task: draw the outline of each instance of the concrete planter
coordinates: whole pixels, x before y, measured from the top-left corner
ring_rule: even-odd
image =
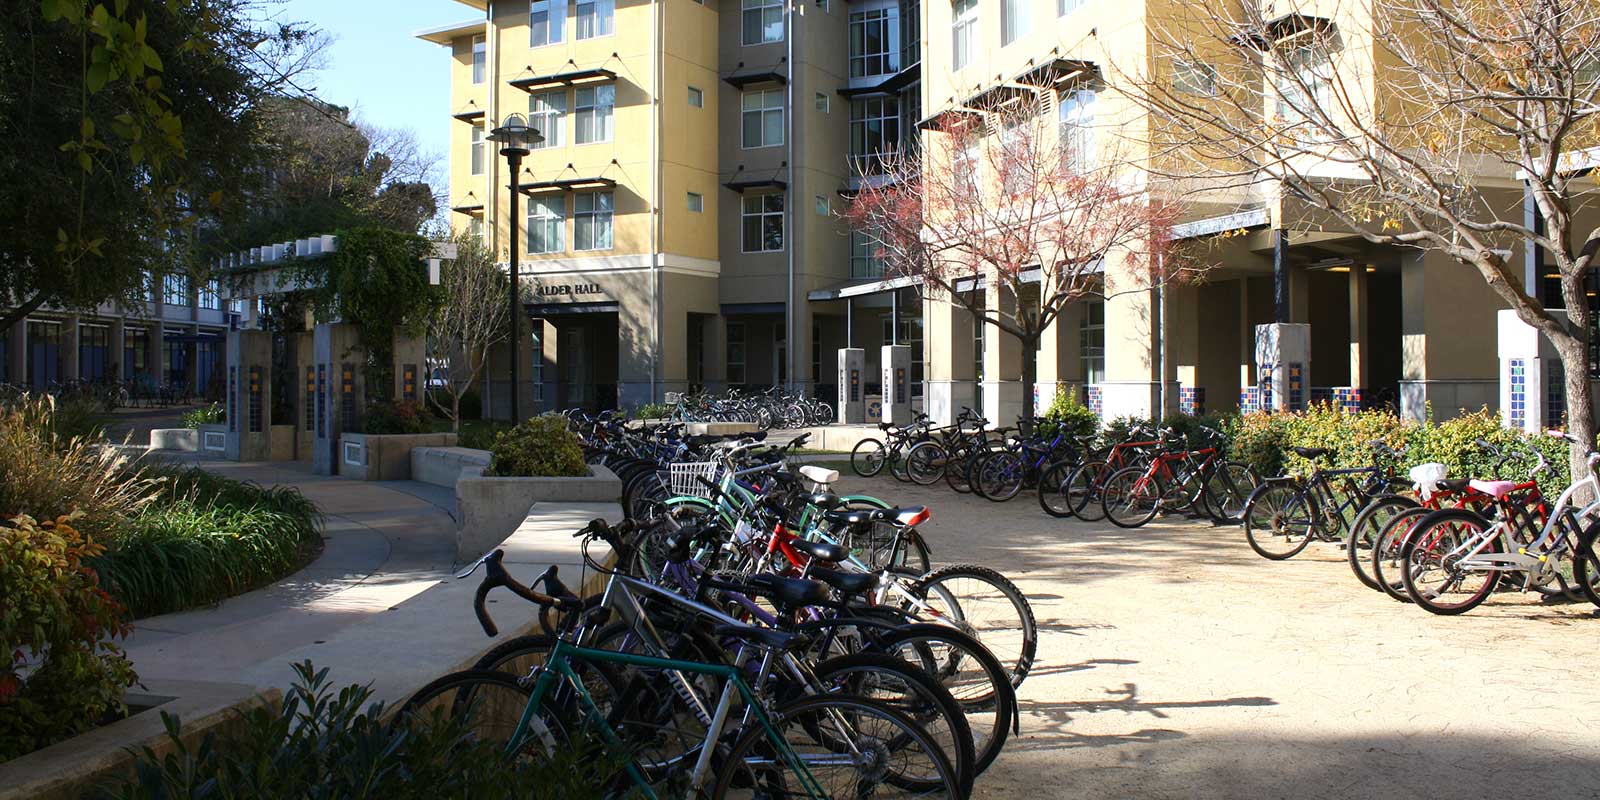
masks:
[[[535,504],[549,502],[617,503],[623,488],[616,474],[601,465],[592,465],[590,477],[484,477],[480,466],[463,469],[456,483],[457,560],[463,561],[475,558],[504,541],[524,522]]]
[[[411,480],[411,449],[419,447],[454,447],[458,441],[455,433],[381,435],[342,433],[339,440],[337,458],[339,475],[358,480]]]
[[[455,487],[465,470],[475,470],[474,475],[481,475],[490,462],[491,455],[489,451],[458,447],[415,447],[410,452],[412,480],[444,487]]]

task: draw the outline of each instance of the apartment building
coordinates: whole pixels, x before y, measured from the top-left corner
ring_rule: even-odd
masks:
[[[852,238],[837,216],[853,189],[876,173],[877,156],[910,142],[920,113],[920,13],[915,0],[786,2],[782,0],[532,1],[460,0],[471,19],[416,34],[449,50],[451,135],[450,200],[454,227],[481,233],[501,260],[509,262],[513,224],[528,327],[522,354],[522,409],[633,406],[694,386],[786,386],[802,391],[831,391],[834,351],[848,344],[875,349],[881,339],[911,340],[921,325],[914,290],[852,302],[838,297],[841,288],[882,276],[862,241]],[[524,114],[543,137],[513,177],[488,135],[510,114]],[[502,352],[491,362],[486,382],[491,413],[504,413],[509,370]],[[511,219],[511,191],[519,192],[518,220]]]

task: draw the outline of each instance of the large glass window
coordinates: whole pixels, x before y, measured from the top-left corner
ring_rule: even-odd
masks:
[[[199,308],[207,310],[220,310],[219,284],[218,280],[210,280],[201,284],[199,295]]]
[[[565,14],[568,0],[532,0],[530,8],[530,47],[536,47],[563,42]]]
[[[784,220],[785,196],[780,193],[746,195],[742,200],[742,251],[749,253],[772,252],[781,251],[784,246]]]
[[[539,131],[543,137],[542,141],[532,145],[532,149],[545,149],[559,147],[564,144],[563,130],[567,108],[567,93],[565,89],[531,94],[529,100],[529,125]]]
[[[164,277],[163,290],[163,302],[168,305],[187,307],[192,304],[189,295],[189,275],[178,273],[180,274],[169,274]]]
[[[953,69],[960,70],[969,64],[977,51],[978,17],[978,0],[952,0],[952,32],[953,36],[952,57]]]
[[[611,141],[613,134],[614,87],[609,85],[576,89],[576,144],[585,144]]]
[[[1058,0],[1057,4],[1058,16],[1064,16],[1083,7],[1087,2],[1087,0]]]
[[[103,381],[110,377],[110,331],[107,326],[86,324],[79,327],[79,378],[89,381]]]
[[[471,133],[470,158],[471,175],[483,175],[485,167],[485,132],[483,127],[473,126]]]
[[[784,140],[784,91],[779,89],[747,91],[742,94],[742,147],[753,148],[782,145]]]
[[[744,323],[730,322],[726,324],[727,342],[727,357],[726,372],[728,385],[743,385],[746,381],[746,332]]]
[[[614,31],[615,0],[578,0],[576,7],[576,38],[580,40],[611,35]]]
[[[1083,169],[1093,164],[1094,156],[1094,112],[1097,94],[1093,89],[1080,88],[1065,91],[1058,97],[1058,138],[1064,164],[1073,169]]]
[[[901,63],[902,68],[920,63],[920,0],[902,0],[901,27],[902,58]]]
[[[741,0],[742,12],[743,44],[750,45],[782,41],[784,37],[783,0]]]
[[[1307,113],[1314,109],[1332,109],[1332,65],[1324,42],[1315,39],[1300,46],[1279,51],[1280,64],[1276,72],[1276,112],[1279,117],[1292,122],[1306,119]]]
[[[485,36],[474,36],[472,40],[472,49],[471,54],[472,62],[472,84],[483,84],[486,80],[486,55],[487,49]]]
[[[559,193],[534,197],[529,203],[528,218],[527,252],[532,255],[564,252],[564,237],[565,197]]]
[[[590,250],[605,250],[613,247],[613,194],[609,192],[580,193],[574,196],[574,249],[579,251]]]
[[[875,241],[868,233],[853,230],[850,234],[850,278],[874,278],[883,276],[884,264],[880,250]]]
[[[63,379],[64,361],[61,326],[56,322],[36,321],[26,322],[26,367],[28,384],[35,390],[51,389],[53,384]]]
[[[1104,382],[1106,376],[1105,357],[1105,305],[1103,300],[1088,300],[1084,302],[1083,313],[1080,323],[1080,351],[1085,385],[1092,385]]]
[[[897,6],[850,13],[849,21],[850,75],[852,78],[896,73],[900,68],[900,29]]]
[[[885,173],[887,166],[884,156],[898,152],[900,140],[900,103],[897,97],[872,97],[856,99],[851,102],[851,136],[850,153],[853,169],[861,175],[875,175]]]
[[[545,362],[543,348],[543,323],[536,321],[532,328],[531,337],[530,358],[532,365],[531,377],[533,401],[538,402],[544,402],[544,374]]]
[[[1009,45],[1022,35],[1028,24],[1028,17],[1027,10],[1030,0],[1002,0],[1001,7],[1002,45]]]

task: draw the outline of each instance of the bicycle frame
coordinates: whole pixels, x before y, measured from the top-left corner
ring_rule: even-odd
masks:
[[[1518,572],[1527,574],[1522,589],[1526,591],[1536,585],[1546,585],[1557,573],[1550,556],[1558,554],[1557,541],[1565,542],[1568,536],[1577,532],[1583,519],[1595,518],[1600,509],[1600,482],[1591,474],[1567,487],[1558,498],[1536,540],[1512,552],[1513,541],[1511,534],[1515,521],[1506,502],[1501,503],[1501,511],[1492,525],[1443,556],[1466,570]],[[1576,513],[1572,507],[1572,498],[1580,490],[1588,490],[1596,499]],[[1506,553],[1483,553],[1498,537],[1505,546]]]

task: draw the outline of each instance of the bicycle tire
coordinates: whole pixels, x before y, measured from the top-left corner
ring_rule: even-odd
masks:
[[[396,714],[396,720],[405,724],[442,714],[455,718],[472,713],[470,724],[476,739],[509,745],[531,696],[531,688],[523,687],[516,677],[501,671],[472,669],[450,673],[428,683],[407,699]],[[556,728],[549,728],[549,721],[535,714],[538,721],[529,741],[542,745],[548,753],[567,742],[567,728],[558,721]]]
[[[882,471],[887,455],[887,450],[882,442],[873,438],[868,438],[860,441],[852,448],[850,462],[852,470],[860,477],[874,477]]]
[[[910,481],[918,485],[931,485],[944,477],[945,467],[949,457],[943,446],[936,441],[928,440],[916,444],[906,453],[905,460]]]
[[[975,749],[975,772],[982,775],[999,755],[1016,724],[1018,711],[1015,689],[1010,682],[1010,674],[989,649],[975,638],[948,626],[931,623],[914,623],[895,628],[873,639],[868,646],[874,650],[897,655],[928,671],[949,690],[968,717],[968,724],[974,735]],[[976,669],[966,668],[969,661]]]
[[[940,568],[923,576],[915,585],[915,593],[943,619],[982,643],[1008,671],[1013,688],[1021,685],[1031,669],[1037,650],[1037,623],[1031,604],[1016,585],[997,571],[980,565],[958,564]],[[977,614],[977,597],[947,584],[961,578],[992,586],[994,594],[1005,599],[1010,611],[998,607],[992,614]],[[942,611],[934,605],[933,593],[945,607]],[[1011,642],[1011,631],[1015,631],[1017,641]]]
[[[1421,507],[1416,500],[1400,495],[1388,495],[1374,499],[1358,514],[1351,526],[1351,534],[1346,543],[1346,553],[1347,561],[1356,577],[1362,584],[1375,591],[1383,591],[1377,580],[1370,572],[1373,561],[1373,552],[1387,525],[1402,510]]]
[[[1573,558],[1573,572],[1580,591],[1593,605],[1600,606],[1600,567],[1600,549],[1597,549],[1596,541],[1600,536],[1600,520],[1592,523],[1580,533],[1579,540]]]
[[[1269,560],[1286,560],[1302,552],[1311,542],[1316,516],[1307,494],[1298,484],[1283,481],[1265,483],[1256,489],[1246,507],[1244,524],[1247,542],[1258,555]],[[1276,547],[1279,536],[1283,539],[1283,547]]]
[[[1102,520],[1104,515],[1100,500],[1100,492],[1104,482],[1103,478],[1109,477],[1107,462],[1102,460],[1090,460],[1076,468],[1068,479],[1068,494],[1074,517],[1090,522]]]
[[[784,705],[770,714],[774,730],[780,734],[791,725],[798,727],[806,744],[816,746],[849,747],[857,741],[880,749],[899,742],[900,750],[924,762],[920,767],[936,777],[944,791],[935,794],[923,793],[925,797],[965,798],[960,774],[929,733],[899,711],[870,699],[840,695],[808,696]],[[711,793],[713,800],[735,797],[791,796],[796,790],[785,788],[792,782],[805,786],[799,776],[784,778],[791,768],[783,754],[774,750],[765,727],[757,724],[742,733],[724,760]],[[805,754],[794,753],[806,772],[815,779],[825,798],[856,796],[862,786],[886,782],[898,784],[894,775],[876,771],[862,774],[861,767],[883,762],[891,753],[882,753],[871,759],[837,758],[837,751],[825,753],[832,765],[845,768],[837,773],[824,773],[819,763],[809,764]],[[843,731],[828,742],[818,742],[823,726],[847,717],[855,723],[849,731]],[[761,791],[748,794],[729,794],[736,788],[760,787]],[[873,719],[872,735],[864,735],[862,721]],[[810,793],[802,788],[799,797]]]
[[[993,502],[1006,502],[1017,496],[1021,491],[1024,481],[1023,473],[1026,468],[1021,456],[1011,452],[1003,451],[992,454],[982,462],[975,485],[976,493]]]
[[[1040,476],[1037,488],[1039,506],[1044,512],[1053,517],[1060,518],[1067,518],[1075,515],[1068,491],[1067,483],[1077,466],[1067,461],[1058,461],[1045,467]]]
[[[1493,523],[1473,511],[1459,508],[1448,508],[1435,511],[1418,522],[1413,532],[1407,537],[1401,551],[1401,562],[1405,565],[1401,575],[1407,594],[1415,604],[1434,614],[1450,616],[1466,613],[1484,602],[1491,595],[1501,578],[1501,570],[1483,570],[1486,577],[1482,586],[1467,594],[1464,600],[1454,603],[1437,602],[1444,592],[1422,584],[1424,572],[1419,563],[1432,563],[1443,544],[1448,546],[1459,538],[1455,528],[1446,526],[1472,526],[1482,531],[1490,528]],[[1481,552],[1501,552],[1499,535],[1492,537]],[[1453,572],[1448,565],[1440,564],[1445,572]],[[1452,576],[1448,583],[1454,584],[1458,577]]]
[[[1404,568],[1400,558],[1405,540],[1421,519],[1431,513],[1432,509],[1419,506],[1398,513],[1383,526],[1370,555],[1372,574],[1378,589],[1398,602],[1411,603],[1410,597],[1406,594],[1403,581],[1400,576]]]
[[[1146,481],[1147,468],[1137,467],[1128,467],[1114,473],[1106,479],[1100,493],[1100,502],[1104,517],[1118,527],[1131,529],[1141,527],[1154,519],[1161,509],[1161,499],[1164,493],[1159,477],[1152,475]]]
[[[1255,470],[1244,462],[1224,461],[1207,476],[1203,491],[1208,507],[1208,514],[1216,524],[1224,525],[1240,524],[1243,520],[1245,504],[1260,482]]]

